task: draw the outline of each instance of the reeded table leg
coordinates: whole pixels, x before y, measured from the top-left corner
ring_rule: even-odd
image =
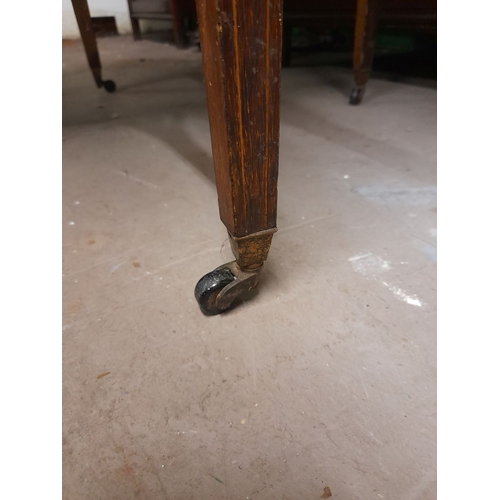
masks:
[[[87,0],[72,0],[73,7],[79,28],[80,33],[88,61],[98,88],[104,87],[107,92],[114,92],[116,88],[115,82],[111,80],[102,80],[102,75],[101,66],[96,39],[94,31],[92,27],[90,14]]]
[[[227,228],[236,261],[225,265],[206,275],[196,284],[195,295],[205,314],[216,314],[228,308],[239,294],[257,285],[263,264],[267,257],[273,235],[276,230],[280,83],[282,28],[282,0],[197,0],[197,5],[215,170],[221,220]]]
[[[376,34],[380,5],[380,0],[357,0],[354,43],[353,60],[353,65],[355,85],[351,92],[350,99],[350,104],[356,105],[361,102],[367,81],[371,72],[373,60]]]

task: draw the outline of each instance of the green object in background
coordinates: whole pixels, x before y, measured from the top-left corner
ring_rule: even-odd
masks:
[[[377,50],[395,50],[410,51],[415,49],[415,41],[414,36],[410,35],[397,34],[393,33],[382,33],[377,33],[376,39],[375,46]]]

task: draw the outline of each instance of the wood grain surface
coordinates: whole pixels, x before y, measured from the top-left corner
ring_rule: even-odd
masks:
[[[282,20],[282,2],[278,0],[250,0],[246,1],[228,0],[197,0],[197,8],[200,31],[216,179],[221,219],[231,235],[239,237],[276,227],[279,132],[279,114]]]

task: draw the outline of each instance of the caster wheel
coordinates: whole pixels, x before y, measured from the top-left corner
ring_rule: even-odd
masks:
[[[230,304],[226,307],[222,309],[217,304],[217,299],[220,291],[235,280],[236,278],[227,267],[221,267],[203,276],[198,282],[195,288],[195,297],[202,311],[206,315],[215,315],[220,313],[228,308]]]
[[[103,82],[103,85],[105,89],[108,93],[112,93],[115,92],[116,88],[116,85],[114,81],[112,80],[107,80]]]
[[[363,89],[361,88],[353,88],[350,95],[349,103],[352,105],[359,105],[361,102],[363,94]]]

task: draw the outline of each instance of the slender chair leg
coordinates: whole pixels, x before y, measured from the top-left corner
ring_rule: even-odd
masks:
[[[350,104],[357,105],[361,102],[367,82],[371,72],[373,61],[377,27],[380,8],[380,0],[357,0],[354,42],[353,59],[353,67],[355,86],[351,91],[350,100]]]
[[[114,92],[116,88],[116,84],[111,80],[102,80],[102,75],[101,66],[95,33],[92,27],[90,13],[87,0],[72,0],[73,7],[79,28],[80,33],[89,65],[92,71],[96,84],[99,88],[104,87],[107,92]]]
[[[220,267],[204,276],[196,285],[195,295],[204,314],[216,314],[230,307],[235,298],[245,291],[257,286],[263,264],[267,257],[273,235],[276,230],[280,83],[282,30],[282,0],[197,0],[197,5],[215,170],[221,220],[228,230],[235,261]]]

